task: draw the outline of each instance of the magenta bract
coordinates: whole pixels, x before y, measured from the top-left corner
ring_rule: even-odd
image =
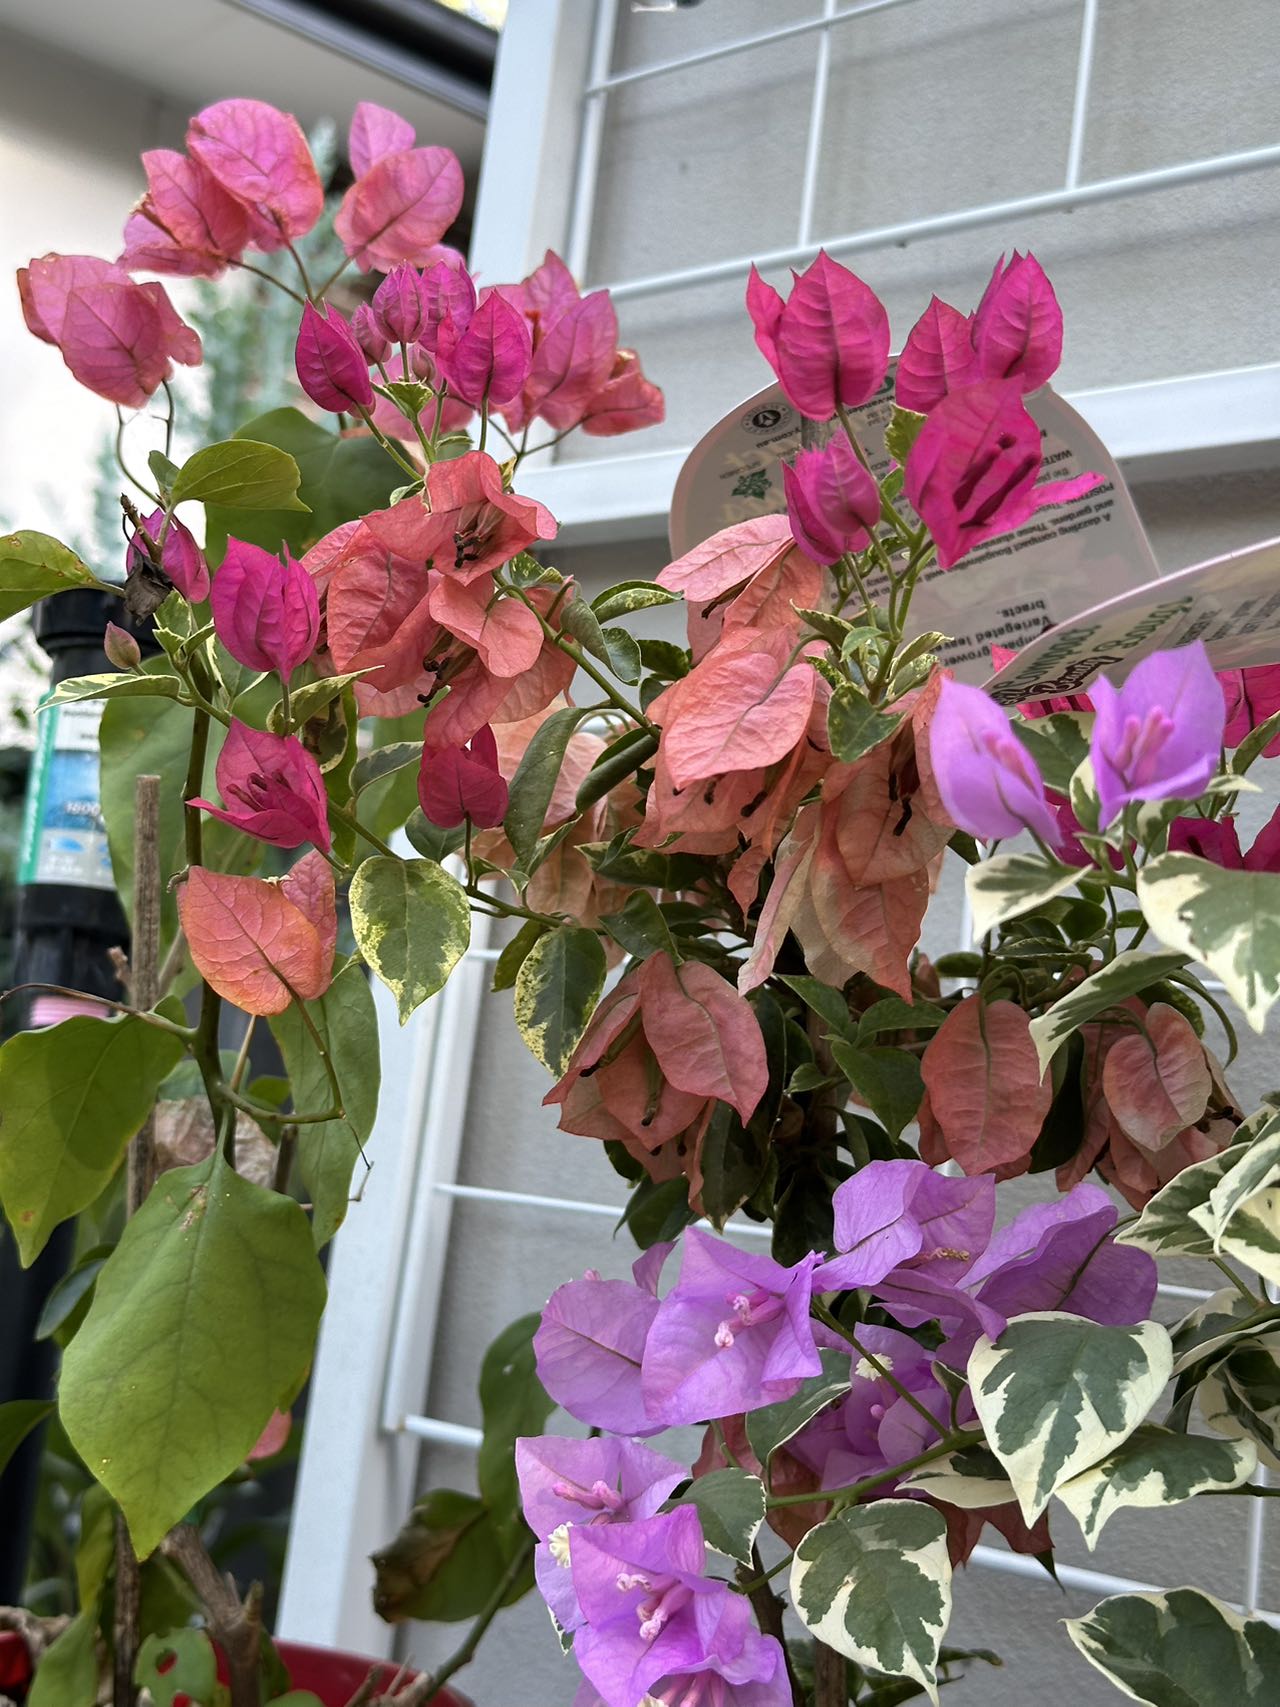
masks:
[[[999,260],[972,322],[972,341],[978,372],[983,379],[1015,378],[1023,392],[1034,390],[1049,380],[1060,364],[1063,339],[1063,316],[1053,288],[1035,256],[1014,251],[1010,261]]]
[[[174,516],[170,518],[166,530],[164,510],[158,509],[143,518],[143,526],[151,541],[160,548],[161,567],[178,591],[191,603],[200,603],[210,595],[210,576],[206,561],[190,530]],[[135,536],[130,541],[126,553],[126,575],[135,574],[143,561],[151,561],[140,539]]]
[[[295,361],[299,381],[307,395],[321,408],[336,413],[366,409],[372,405],[374,395],[368,369],[368,360],[354,332],[337,310],[328,307],[323,315],[310,302],[304,307],[295,350]]]
[[[790,297],[785,301],[752,270],[745,299],[756,330],[756,343],[773,368],[789,400],[802,414],[821,421],[832,418],[838,406],[855,407],[872,396],[886,377],[889,351],[889,321],[882,303],[862,280],[822,252],[803,274],[795,275]]]
[[[217,760],[214,774],[225,806],[220,808],[201,798],[187,802],[255,838],[282,848],[293,848],[309,842],[327,853],[331,843],[325,786],[317,761],[295,737],[279,737],[233,720]]]
[[[292,556],[283,561],[260,547],[230,538],[223,561],[214,578],[210,600],[217,636],[236,661],[258,671],[274,671],[285,678],[315,651],[320,627],[319,601],[315,581]]]
[[[895,400],[902,408],[927,414],[950,392],[972,382],[978,377],[972,340],[970,318],[936,296],[909,333],[898,361],[895,382]]]
[[[949,569],[983,541],[1019,527],[1040,507],[1064,503],[1101,485],[1103,476],[1088,473],[1074,479],[1036,484],[1042,466],[1041,431],[1023,406],[1019,384],[1013,380],[979,382],[949,394],[931,411],[906,461],[904,492],[936,540],[939,566]]]
[[[847,438],[842,433],[821,450],[800,451],[793,464],[782,466],[788,516],[795,541],[815,562],[830,565],[846,552],[857,552],[869,544],[870,532],[880,520],[881,498],[876,479],[859,460]]]
[[[501,824],[507,810],[508,786],[499,769],[496,741],[492,730],[486,723],[465,745],[433,748],[424,746],[418,781],[419,802],[428,821],[441,828],[455,828],[469,819],[476,828],[491,828]]]
[[[491,289],[462,327],[451,314],[439,324],[434,357],[452,393],[477,409],[485,403],[496,407],[511,400],[521,389],[529,375],[532,359],[531,333],[522,313],[499,290]]]
[[[256,99],[228,99],[206,107],[191,120],[187,132],[187,149],[234,199],[248,210],[252,224],[252,246],[262,250],[275,250],[312,229],[323,210],[323,189],[305,137],[295,117]]]
[[[422,287],[422,279],[416,269],[407,263],[402,263],[387,274],[375,292],[372,302],[373,316],[378,326],[393,343],[413,344],[421,338],[428,323],[428,310]]]

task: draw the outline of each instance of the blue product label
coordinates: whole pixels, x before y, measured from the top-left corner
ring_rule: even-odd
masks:
[[[18,880],[23,884],[48,883],[108,890],[116,889],[99,798],[98,732],[102,711],[101,702],[86,702],[54,707],[40,714],[40,735],[27,792]]]

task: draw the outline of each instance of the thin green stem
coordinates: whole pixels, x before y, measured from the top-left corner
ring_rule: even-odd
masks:
[[[974,1443],[980,1437],[972,1432],[947,1432],[937,1445],[895,1466],[887,1468],[854,1483],[835,1488],[771,1497],[766,1502],[768,1509],[793,1505],[838,1501],[843,1504],[853,1503],[865,1493],[897,1480],[913,1471]]]
[[[408,473],[414,481],[420,481],[424,472],[411,462],[375,424],[371,410],[362,407],[358,412],[363,423],[384,451],[403,471]]]
[[[350,264],[350,257],[345,257],[338,266],[322,283],[318,288],[317,295],[323,298],[347,269]]]
[[[417,1682],[401,1698],[405,1707],[422,1707],[434,1698],[449,1679],[470,1662],[483,1636],[532,1558],[535,1544],[534,1536],[529,1535],[507,1566],[488,1601],[476,1618],[463,1642],[435,1672]]]
[[[251,273],[264,280],[290,297],[301,306],[305,307],[308,299],[294,290],[280,279],[268,271],[244,260],[232,263],[241,270]]]
[[[158,506],[161,502],[160,497],[131,471],[124,458],[123,445],[126,422],[123,414],[118,405],[116,410],[118,423],[114,449],[115,459],[121,472],[128,481],[151,502]]]
[[[286,240],[285,247],[292,258],[298,270],[307,300],[314,303],[323,297],[324,292],[316,293],[313,289],[304,261],[291,241]]]
[[[32,990],[98,1004],[114,1012],[131,1015],[154,1027],[189,1043],[196,1035],[194,1028],[183,1026],[154,1011],[137,1009],[127,1004],[98,995],[58,984],[36,981],[29,981],[0,991],[0,1002]]]
[[[894,1376],[890,1368],[859,1342],[855,1334],[843,1325],[825,1304],[815,1299],[813,1306],[814,1314],[829,1327],[847,1341],[860,1358],[864,1359],[875,1372],[878,1378],[883,1380],[927,1422],[932,1432],[944,1435],[945,1431],[934,1415],[914,1393]]]
[[[543,631],[545,637],[567,654],[597,685],[613,705],[656,740],[660,738],[660,730],[642,711],[617,690],[607,676],[602,673],[575,642],[551,626],[537,606],[526,595],[523,590],[499,580],[502,590],[512,593],[534,613]]]
[[[359,821],[354,812],[349,809],[330,803],[330,813],[361,837],[385,857],[401,860],[401,856],[373,831]]]
[[[1264,1300],[1252,1291],[1228,1263],[1218,1255],[1212,1255],[1209,1259],[1235,1287],[1241,1295],[1259,1309],[1264,1309]]]

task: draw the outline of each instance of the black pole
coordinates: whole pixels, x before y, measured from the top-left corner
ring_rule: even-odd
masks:
[[[109,950],[128,946],[128,926],[112,877],[98,795],[97,725],[100,701],[42,712],[38,745],[28,778],[15,924],[14,983],[47,982],[119,999],[121,991]],[[8,1229],[0,1226],[0,1402],[53,1396],[58,1350],[52,1340],[37,1341],[35,1330],[48,1295],[69,1266],[75,1242],[75,1222],[66,1222],[56,1230],[36,1262],[24,1271]],[[51,660],[51,686],[71,677],[111,669],[101,645],[107,620],[129,627],[120,600],[109,594],[77,589],[40,602],[35,611],[34,634]],[[24,1583],[38,1488],[43,1429],[25,1440],[0,1479],[0,1604],[16,1604]],[[6,1005],[17,1011],[4,1017],[12,1030],[63,1018],[59,1008],[29,995]]]

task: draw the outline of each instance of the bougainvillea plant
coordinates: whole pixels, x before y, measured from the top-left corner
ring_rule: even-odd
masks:
[[[1225,1079],[1236,1045],[1224,991],[1259,1033],[1280,991],[1280,815],[1243,852],[1233,814],[1253,762],[1280,749],[1277,670],[1217,675],[1200,644],[1154,655],[1069,701],[1006,708],[937,665],[941,637],[912,627],[912,592],[928,567],[963,573],[968,552],[1095,481],[1041,482],[1040,434],[1023,402],[1058,366],[1063,321],[1036,260],[1001,262],[974,314],[933,301],[898,359],[887,476],[875,478],[854,417],[889,373],[889,320],[871,288],[823,254],[782,297],[753,272],[746,298],[758,346],[813,433],[786,473],[787,512],[727,527],[659,574],[588,597],[550,561],[556,520],[520,490],[525,457],[571,430],[614,435],[661,419],[663,399],[625,348],[606,292],[584,294],[554,254],[519,284],[477,284],[444,239],[463,194],[458,162],[381,108],[358,109],[337,232],[354,269],[318,282],[298,263],[297,379],[315,411],[276,410],[176,464],[159,451],[126,493],[125,609],[154,623],[151,658],[116,624],[104,639],[115,673],[62,683],[49,703],[101,698],[103,800],[120,884],[152,867],[162,937],[157,975],[125,984],[114,1010],[18,1035],[0,1051],[0,1198],[26,1263],[58,1224],[112,1193],[129,1149],[135,1212],[113,1247],[71,1278],[57,1409],[97,1486],[83,1525],[80,1613],[40,1663],[35,1707],[85,1707],[97,1697],[100,1641],[114,1642],[117,1703],[144,1682],[158,1701],[300,1704],[261,1635],[255,1594],[230,1598],[200,1550],[200,1504],[260,1446],[305,1381],[326,1290],[318,1253],[343,1220],[378,1098],[372,973],[408,1016],[440,989],[466,949],[473,911],[510,922],[497,972],[565,1130],[600,1143],[632,1187],[625,1223],[643,1250],[628,1280],[587,1272],[501,1336],[484,1362],[478,1492],[433,1491],[376,1563],[385,1615],[477,1620],[456,1661],[391,1698],[420,1702],[534,1578],[552,1614],[575,1707],[779,1707],[930,1698],[980,1656],[944,1647],[955,1574],[987,1527],[1048,1563],[1065,1514],[1092,1547],[1114,1511],[1259,1491],[1256,1467],[1280,1465],[1280,1104],[1242,1111]],[[295,121],[258,102],[227,100],[192,119],[186,154],[154,151],[119,261],[47,255],[19,275],[26,320],[92,391],[141,409],[199,346],[148,272],[212,277],[294,244],[320,217],[324,191]],[[1082,1657],[1140,1702],[1259,1703],[1280,1688],[1280,1645],[1272,1627],[1189,1588],[1113,1596],[1067,1627]],[[5,609],[97,578],[57,541],[18,533],[0,549]],[[144,1120],[174,1076],[204,1095],[204,1148],[159,1173]],[[944,863],[965,866],[977,945],[930,962],[918,942]],[[218,1049],[224,1004],[271,1026],[289,1080],[255,1081]],[[1171,1329],[1150,1320],[1160,1255],[1200,1258],[1218,1290]],[[188,1627],[137,1581],[176,1565],[205,1605]],[[632,633],[637,614],[684,599],[689,645]],[[1042,1202],[1001,1214],[998,1182],[1043,1174]],[[159,826],[134,813],[134,775],[160,776]],[[540,1433],[556,1405],[591,1435]],[[5,1418],[6,1441],[41,1407]]]

